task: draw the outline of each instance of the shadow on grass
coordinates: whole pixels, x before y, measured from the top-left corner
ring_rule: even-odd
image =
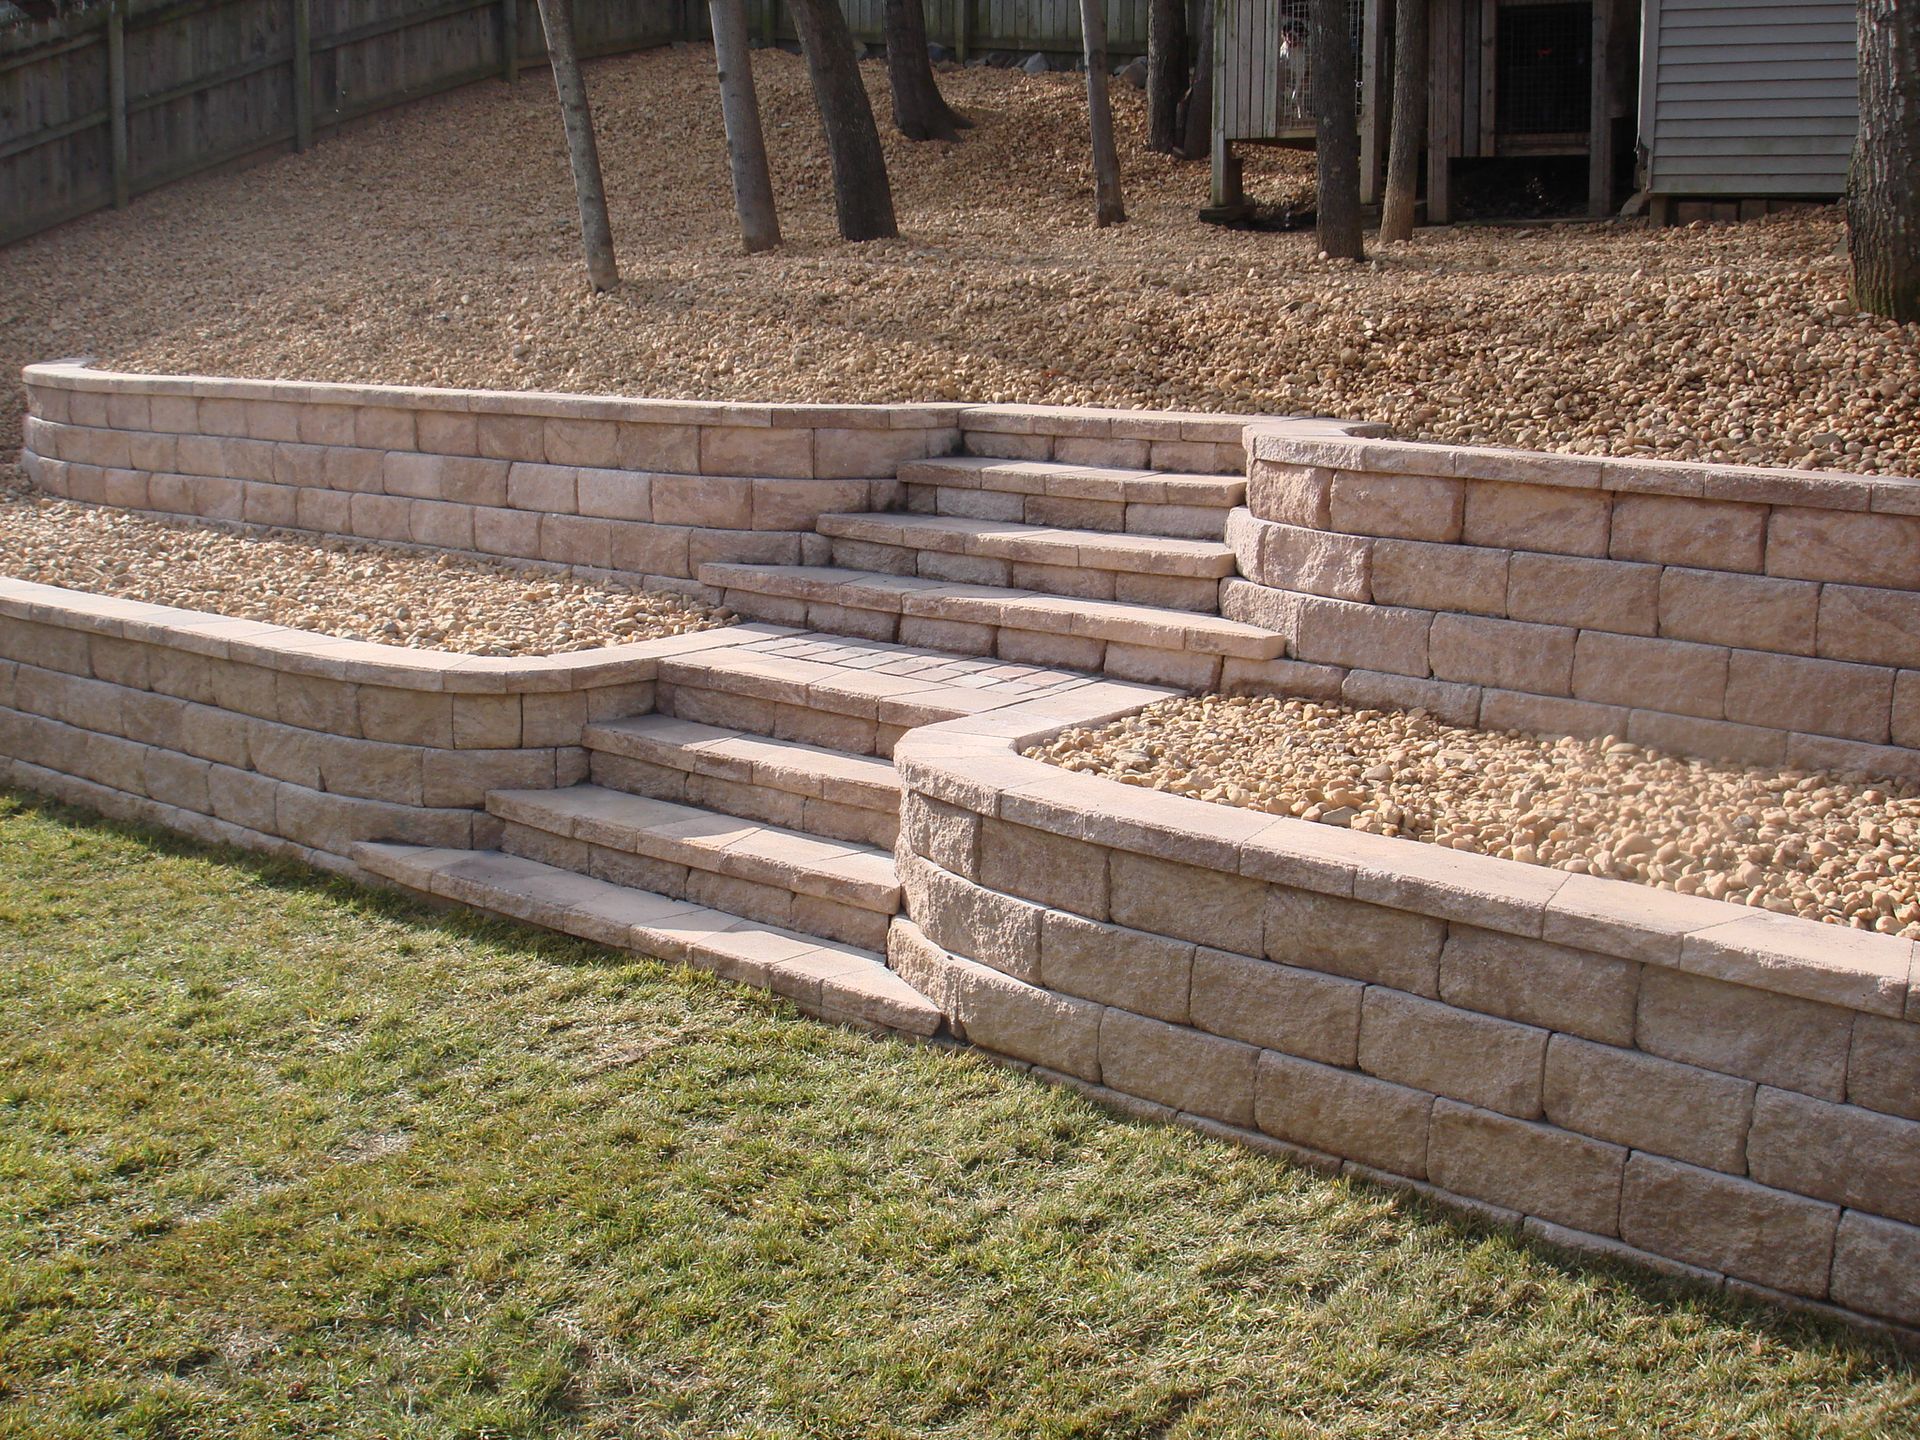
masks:
[[[201,841],[151,825],[117,820],[31,792],[0,788],[0,824],[15,816],[40,820],[70,831],[130,842],[153,857],[215,864],[243,875],[263,890],[323,898],[361,915],[461,942],[510,951],[557,967],[613,969],[650,964],[660,974],[702,974],[669,960],[614,949],[469,909],[457,904],[327,873],[306,863]],[[1512,1248],[1553,1274],[1624,1296],[1672,1317],[1690,1312],[1734,1326],[1751,1339],[1797,1353],[1813,1351],[1845,1357],[1887,1378],[1920,1377],[1920,1353],[1882,1331],[1864,1329],[1817,1310],[1793,1309],[1717,1289],[1686,1277],[1657,1274],[1627,1261],[1574,1252],[1499,1222],[1454,1210],[1436,1200],[1356,1176],[1330,1181],[1359,1195],[1380,1197],[1418,1224],[1442,1234],[1464,1256],[1487,1245]],[[996,1074],[995,1084],[1031,1088],[1050,1102],[1167,1145],[1219,1146],[1242,1163],[1273,1166],[1277,1173],[1302,1173],[1290,1162],[1109,1108],[1096,1099],[1043,1083],[980,1052],[942,1042],[915,1045],[894,1037],[874,1037],[810,1020],[784,999],[760,991],[728,986],[728,993],[760,1004],[771,1017],[803,1027],[820,1039],[837,1033],[848,1045],[887,1047],[906,1065],[963,1064]]]

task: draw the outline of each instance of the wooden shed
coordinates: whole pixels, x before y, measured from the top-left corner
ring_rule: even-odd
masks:
[[[1678,207],[1694,200],[1722,216],[1745,201],[1747,213],[1776,201],[1829,200],[1843,194],[1858,123],[1857,15],[1851,0],[1645,0],[1638,127],[1645,152],[1645,181],[1657,218],[1668,219]]]

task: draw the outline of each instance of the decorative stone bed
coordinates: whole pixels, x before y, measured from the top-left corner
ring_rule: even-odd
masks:
[[[1915,943],[1657,889],[1233,808],[1072,773],[1023,755],[1072,726],[1104,725],[1172,693],[1044,665],[839,639],[878,608],[803,606],[812,634],[752,624],[548,658],[456,657],[0,580],[0,782],[653,951],[698,958],[729,917],[577,869],[632,833],[603,791],[575,784],[670,772],[683,803],[821,817],[650,833],[626,875],[662,875],[698,852],[740,862],[711,893],[778,900],[781,886],[853,858],[891,970],[861,952],[748,925],[724,969],[860,1022],[966,1041],[1114,1102],[1267,1147],[1306,1164],[1406,1186],[1553,1240],[1920,1338],[1920,978]],[[1342,434],[1336,424],[1251,430],[1250,509],[1235,511],[1241,573],[1222,582],[1225,608],[1272,621],[1245,631],[1217,617],[1167,611],[1161,631],[1090,600],[1021,603],[1063,630],[1093,610],[1163,648],[1185,634],[1263,647],[1208,668],[1249,686],[1425,705],[1488,726],[1663,737],[1680,748],[1733,750],[1755,761],[1915,774],[1920,675],[1899,618],[1920,586],[1898,549],[1920,488],[1908,483],[1402,447]],[[404,531],[409,541],[654,578],[710,599],[706,573],[823,561],[817,517],[835,507],[900,501],[896,469],[962,447],[1090,466],[1231,472],[1239,420],[1031,407],[836,407],[817,411],[30,372],[29,472],[55,493],[309,528]],[[1696,611],[1720,641],[1667,639],[1723,519],[1742,539],[1701,584],[1780,599],[1775,629],[1729,599]],[[1660,559],[1624,559],[1635,496],[1686,503],[1671,513],[1690,547]],[[898,577],[898,592],[991,606],[1009,591]],[[1480,573],[1482,590],[1423,596],[1426,610],[1394,584]],[[822,843],[831,823],[891,836],[893,866],[879,846]],[[1557,620],[1528,607],[1527,595],[1561,596]]]

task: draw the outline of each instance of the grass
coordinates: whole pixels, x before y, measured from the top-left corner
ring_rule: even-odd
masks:
[[[0,1437],[781,1435],[1260,1436],[1910,1436],[1920,1433],[1920,1368],[1850,1331],[1550,1252],[1369,1188],[1331,1181],[1190,1133],[1132,1123],[972,1056],[865,1038],[804,1020],[782,1003],[682,972],[0,794]]]

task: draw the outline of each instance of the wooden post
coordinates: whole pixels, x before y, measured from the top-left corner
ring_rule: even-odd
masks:
[[[973,21],[973,0],[955,0],[955,7],[957,12],[955,53],[959,62],[963,64],[969,60],[970,56]]]
[[[1436,0],[1430,15],[1429,42],[1427,220],[1430,225],[1446,224],[1450,218],[1450,163],[1459,140],[1459,115],[1463,74],[1459,0]]]
[[[1364,0],[1362,24],[1362,48],[1360,140],[1361,158],[1360,199],[1364,206],[1379,202],[1386,155],[1386,129],[1387,107],[1382,100],[1389,92],[1383,11],[1386,0]]]
[[[107,21],[109,116],[113,206],[124,209],[130,202],[130,187],[128,133],[128,103],[125,49],[125,26],[126,0],[112,0]]]
[[[1612,211],[1613,149],[1613,95],[1612,74],[1613,58],[1614,0],[1594,0],[1592,14],[1590,146],[1589,169],[1589,213],[1592,218],[1604,218]]]
[[[779,0],[763,0],[764,8],[762,16],[762,42],[764,47],[773,48],[778,42],[778,14]]]
[[[519,0],[501,0],[503,79],[510,85],[517,83],[520,61],[519,20]]]
[[[310,148],[313,138],[311,17],[311,0],[293,0],[293,44],[292,67],[293,102],[295,125],[295,151],[301,152]]]

